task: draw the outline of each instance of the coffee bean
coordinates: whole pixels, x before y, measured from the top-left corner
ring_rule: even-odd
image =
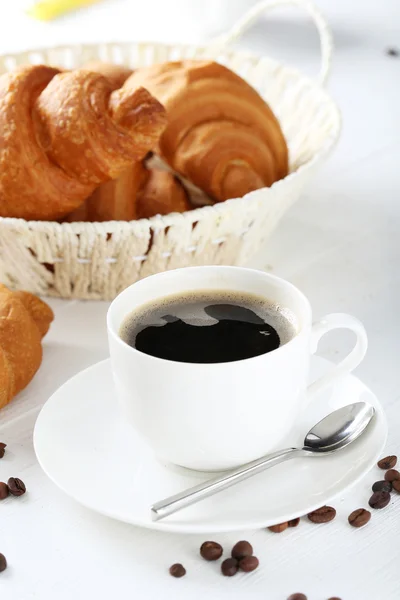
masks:
[[[385,470],[392,469],[394,468],[397,462],[397,456],[393,455],[381,459],[377,464],[377,466],[381,469]]]
[[[387,55],[392,57],[396,57],[400,56],[400,52],[397,48],[391,47],[389,48],[387,48],[386,53]]]
[[[386,492],[391,492],[392,490],[392,484],[390,481],[382,480],[374,483],[372,487],[372,491],[375,492],[383,491]]]
[[[371,497],[369,501],[370,508],[371,507],[375,509],[381,509],[385,507],[389,504],[391,497],[389,493],[387,492],[375,492]]]
[[[238,561],[234,558],[228,558],[223,561],[221,565],[221,570],[223,575],[229,577],[234,576],[237,572],[239,567],[238,566]]]
[[[392,485],[394,490],[398,493],[400,493],[400,480],[395,480]]]
[[[349,515],[348,520],[349,524],[354,527],[358,528],[363,526],[367,524],[371,518],[371,514],[369,510],[363,509],[358,509],[354,511]]]
[[[282,523],[277,525],[271,526],[268,529],[273,532],[276,533],[280,533],[284,531],[289,527],[289,523],[287,522]]]
[[[292,594],[287,600],[307,600],[307,596],[301,593],[294,593],[296,594]]]
[[[332,597],[327,600],[342,600],[340,598],[336,597]]]
[[[11,477],[13,478],[9,478],[8,482],[9,492],[14,496],[21,496],[26,493],[26,489],[25,485],[21,479]]]
[[[240,541],[236,543],[232,549],[231,554],[232,558],[239,560],[247,556],[252,556],[253,554],[253,548],[249,542],[245,541]]]
[[[7,445],[5,443],[1,443],[0,441],[0,459],[4,457],[5,451],[5,449]]]
[[[300,518],[295,518],[297,519],[293,519],[288,522],[288,526],[291,528],[297,527],[298,526],[300,522]]]
[[[394,469],[391,469],[387,471],[385,475],[385,480],[391,482],[395,481],[393,480],[398,480],[400,479],[400,475],[399,471]]]
[[[2,500],[8,497],[9,493],[9,489],[6,483],[2,482],[0,482],[0,500]]]
[[[223,550],[222,546],[218,543],[211,541],[207,541],[202,544],[200,549],[200,553],[203,558],[208,561],[214,561],[219,559],[223,555]]]
[[[253,556],[247,556],[245,557],[239,561],[239,567],[242,571],[247,572],[251,572],[255,570],[259,565],[259,561],[257,557]]]
[[[180,578],[184,576],[186,574],[186,570],[183,566],[183,565],[178,563],[172,565],[169,570],[170,575],[176,578]]]
[[[335,518],[336,514],[336,510],[332,507],[328,506],[324,506],[308,514],[308,517],[311,522],[319,524],[329,522]]]
[[[7,567],[7,563],[6,559],[4,555],[0,553],[0,572],[3,572]]]

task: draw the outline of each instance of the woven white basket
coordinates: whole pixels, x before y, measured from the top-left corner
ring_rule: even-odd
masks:
[[[174,45],[147,43],[113,43],[41,49],[0,58],[0,72],[9,71],[19,64],[42,63],[73,69],[92,59],[119,62],[135,67],[184,58],[212,58],[226,65],[248,80],[266,99],[280,120],[290,151],[290,174],[270,188],[259,190],[241,198],[179,214],[173,214],[130,222],[80,223],[30,222],[20,219],[0,218],[0,281],[13,288],[29,290],[38,294],[68,298],[95,299],[111,299],[134,281],[154,273],[183,266],[210,264],[243,264],[256,252],[277,225],[282,216],[299,196],[303,188],[339,137],[341,123],[338,108],[322,87],[328,74],[332,50],[331,36],[325,21],[312,3],[306,0],[264,0],[251,9],[229,34],[206,46]],[[300,5],[311,15],[320,33],[322,57],[320,83],[316,83],[271,59],[228,49],[229,43],[235,39],[268,8],[282,4]]]

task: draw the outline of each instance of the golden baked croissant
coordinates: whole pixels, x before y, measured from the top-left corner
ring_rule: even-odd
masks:
[[[105,183],[99,186],[93,193],[79,208],[68,215],[64,220],[68,222],[81,221],[100,222],[114,220],[123,220],[128,221],[136,219],[136,201],[137,194],[147,177],[147,172],[141,160],[126,169],[122,175],[116,179]]]
[[[133,72],[133,70],[123,65],[119,65],[112,63],[105,62],[97,60],[93,60],[84,64],[82,68],[85,70],[90,71],[101,74],[106,77],[111,84],[113,89],[117,89],[121,87],[126,80]]]
[[[144,166],[143,161],[137,161],[116,179],[100,185],[86,201],[78,209],[67,216],[65,220],[69,222],[78,221],[86,221],[99,222],[111,220],[124,220],[128,221],[140,218],[149,218],[157,214],[165,215],[171,212],[183,212],[191,208],[186,191],[180,183],[172,174],[158,169],[148,169]],[[92,70],[105,76],[115,89],[121,86],[132,72],[129,68],[98,61],[93,61],[84,65],[85,69]]]
[[[175,212],[181,213],[192,209],[187,192],[179,181],[169,172],[162,170],[153,168],[148,170],[148,176],[144,184],[139,191],[136,198],[136,218],[149,218],[158,214],[163,215]]]
[[[90,221],[99,222],[113,220],[134,220],[136,216],[136,206],[133,200],[136,196],[138,190],[142,184],[146,172],[141,160],[132,164],[117,178],[100,185],[84,203],[64,219],[69,222],[80,221]],[[92,61],[85,64],[83,68],[102,75],[107,78],[114,90],[120,88],[132,71],[126,67],[100,61]]]
[[[187,60],[156,65],[136,70],[125,82],[123,89],[134,89],[138,86],[144,86],[166,107],[168,116],[168,124],[159,141],[159,150],[163,159],[176,171],[186,177],[217,201],[238,197],[259,188],[267,186],[288,175],[288,149],[278,121],[267,104],[256,91],[240,77],[227,68],[215,62]]]
[[[50,307],[37,297],[27,292],[13,292],[0,283],[0,409],[10,402],[12,398],[28,385],[39,368],[42,360],[42,347],[41,343],[42,337],[46,334],[54,316]]]
[[[81,221],[99,222],[111,220],[131,220],[143,218],[149,218],[158,214],[164,215],[174,212],[184,212],[192,208],[185,190],[181,183],[169,172],[159,169],[147,169],[142,162],[137,162],[119,178],[101,185],[84,204],[64,219],[68,222]]]
[[[27,219],[57,219],[76,209],[100,183],[118,177],[132,162],[142,159],[155,144],[166,123],[165,109],[144,88],[114,89],[105,77],[88,71],[80,70],[64,72],[45,66],[28,66],[0,76],[0,216],[21,217]]]

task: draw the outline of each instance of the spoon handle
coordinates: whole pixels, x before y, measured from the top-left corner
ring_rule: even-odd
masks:
[[[305,453],[302,449],[290,448],[260,458],[235,469],[224,475],[209,480],[163,500],[154,504],[151,508],[151,514],[153,522],[164,518],[228,488],[291,458]]]

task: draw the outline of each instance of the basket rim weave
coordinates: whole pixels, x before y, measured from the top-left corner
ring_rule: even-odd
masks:
[[[292,180],[298,175],[312,168],[319,161],[333,150],[339,138],[342,124],[342,117],[341,112],[336,102],[324,87],[298,69],[287,65],[269,56],[260,56],[253,52],[247,50],[226,48],[205,43],[198,44],[178,43],[170,43],[146,41],[128,42],[107,41],[101,42],[66,44],[36,47],[19,52],[1,54],[0,59],[4,62],[14,57],[26,55],[28,60],[30,54],[47,52],[51,50],[65,52],[104,47],[128,48],[144,46],[162,47],[171,50],[175,48],[184,49],[192,49],[202,54],[202,58],[218,60],[218,56],[222,51],[228,56],[236,56],[257,64],[261,62],[268,63],[274,68],[282,69],[287,76],[295,77],[313,88],[330,106],[336,120],[336,126],[334,134],[328,135],[323,146],[307,161],[299,166],[282,179],[274,183],[268,188],[263,188],[265,192],[279,188]],[[242,197],[230,199],[223,202],[208,206],[198,207],[184,213],[171,213],[167,215],[157,215],[147,219],[139,219],[131,221],[75,222],[70,223],[66,222],[31,220],[9,217],[0,217],[0,224],[4,226],[26,225],[32,230],[40,231],[50,228],[65,230],[78,234],[94,226],[106,229],[111,233],[125,225],[131,229],[137,227],[141,229],[144,224],[150,224],[153,229],[165,228],[175,223],[177,215],[183,216],[193,222],[198,221],[206,211],[213,211],[217,216],[229,212],[245,199],[249,201],[256,199],[259,189]]]

